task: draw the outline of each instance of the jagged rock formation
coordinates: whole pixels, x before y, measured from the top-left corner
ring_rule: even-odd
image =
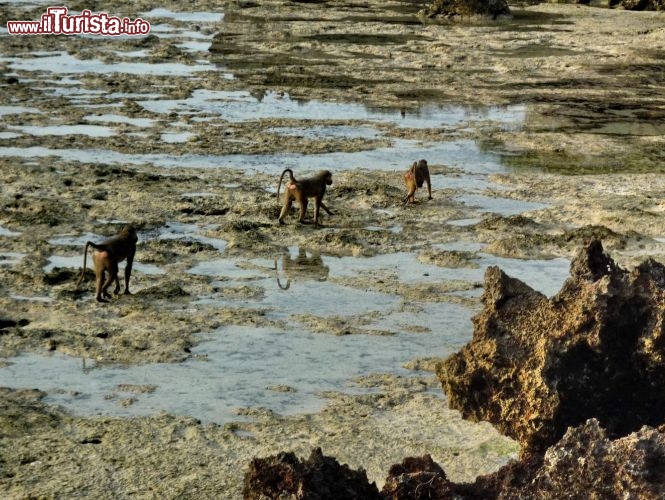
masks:
[[[380,495],[363,471],[356,472],[315,450],[309,460],[301,463],[292,453],[253,461],[245,480],[245,498],[315,499],[320,498],[381,498],[388,500],[430,498],[442,500],[516,499],[543,500],[554,498],[650,499],[665,498],[665,424],[665,408],[665,266],[649,259],[630,272],[620,268],[604,251],[599,241],[593,241],[580,251],[571,264],[571,276],[558,294],[550,299],[494,267],[487,270],[482,312],[474,318],[474,340],[439,366],[438,373],[451,406],[459,409],[467,419],[489,421],[522,443],[522,458],[470,484],[452,484],[431,457],[409,458],[392,467]]]
[[[245,480],[244,499],[358,499],[409,500],[427,499],[442,500],[549,500],[555,498],[596,498],[606,500],[618,500],[628,498],[636,500],[648,500],[665,497],[665,434],[660,430],[647,427],[621,438],[611,441],[596,419],[590,419],[580,427],[569,429],[560,441],[541,455],[534,454],[507,465],[492,475],[480,477],[472,484],[456,484],[448,481],[443,470],[429,457],[407,458],[400,464],[392,466],[380,495],[373,484],[369,484],[363,471],[355,472],[314,450],[309,460],[302,463],[292,454],[282,454],[262,460],[254,460]]]
[[[610,6],[615,6],[619,5],[627,10],[646,11],[661,11],[665,10],[665,0],[610,0]]]
[[[428,17],[443,17],[450,18],[463,17],[467,18],[476,16],[489,17],[495,19],[500,16],[510,16],[510,10],[506,0],[435,0],[420,13]]]
[[[292,453],[283,453],[266,458],[253,460],[244,481],[243,496],[244,500],[259,500],[269,498],[308,500],[326,499],[369,500],[381,498],[375,483],[370,484],[364,470],[354,471],[346,465],[341,465],[333,458],[323,456],[321,448],[313,450],[307,461],[301,461]]]
[[[665,266],[649,259],[631,272],[621,269],[605,254],[599,241],[592,241],[571,262],[571,276],[557,295],[549,299],[520,281],[509,277],[496,267],[488,269],[485,276],[484,310],[474,318],[474,336],[470,343],[439,366],[438,375],[452,407],[460,410],[466,419],[490,421],[503,433],[520,441],[523,454],[540,453],[560,439],[568,427],[574,427],[593,417],[597,418],[610,437],[623,436],[645,425],[659,425],[665,421]]]
[[[648,499],[665,498],[665,435],[656,429],[645,427],[627,436],[613,441],[608,438],[596,419],[591,419],[582,426],[568,431],[558,443],[546,451],[542,466],[518,489],[508,489],[501,492],[497,498],[553,499],[569,497],[571,493],[584,494],[585,498],[620,499]]]
[[[448,481],[442,468],[432,460],[430,454],[425,456],[405,458],[401,464],[394,465],[390,468],[388,477],[381,492],[382,497],[387,500],[444,500],[452,497],[453,493],[452,484]]]

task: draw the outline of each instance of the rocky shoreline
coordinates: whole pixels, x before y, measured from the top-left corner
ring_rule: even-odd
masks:
[[[0,389],[0,496],[8,498],[56,497],[239,498],[252,460],[290,451],[272,463],[301,474],[334,467],[331,455],[394,497],[450,491],[473,498],[473,492],[524,492],[533,478],[545,493],[572,474],[578,457],[606,469],[601,482],[659,491],[661,431],[638,426],[660,424],[646,402],[631,422],[570,410],[578,386],[566,379],[568,404],[541,388],[533,372],[544,366],[524,356],[524,371],[503,372],[492,389],[515,391],[513,375],[547,407],[547,413],[512,426],[496,424],[506,415],[542,409],[498,398],[494,406],[472,407],[460,392],[454,398],[461,411],[450,409],[435,374],[438,358],[463,349],[439,374],[450,384],[462,371],[460,360],[474,350],[496,357],[498,345],[510,358],[512,342],[483,339],[464,347],[472,332],[469,321],[445,322],[455,314],[464,319],[481,310],[482,268],[498,265],[559,286],[557,270],[592,239],[600,239],[617,264],[610,275],[576,282],[590,303],[553,303],[492,269],[486,295],[496,316],[486,312],[485,322],[504,321],[498,293],[520,293],[505,306],[527,299],[548,313],[567,304],[571,318],[593,319],[593,291],[654,292],[651,307],[662,307],[662,282],[654,262],[624,273],[649,258],[665,263],[665,148],[662,14],[555,4],[511,5],[512,19],[457,24],[420,15],[421,1],[290,2],[196,1],[191,7],[194,20],[173,18],[183,4],[110,1],[98,8],[136,18],[150,12],[155,33],[140,39],[105,40],[73,36],[0,37],[0,245],[0,377],[19,369],[25,356],[76,361],[79,380],[111,368],[189,367],[195,363],[213,365],[205,345],[256,330],[296,337],[305,331],[331,342],[330,353],[364,341],[360,357],[420,343],[419,355],[392,363],[387,373],[364,374],[318,394],[319,408],[285,415],[259,404],[237,404],[231,418],[204,420],[177,413],[132,414],[143,401],[165,391],[160,381],[116,382],[99,391],[104,410],[81,412],[91,394],[71,387]],[[140,230],[131,294],[97,307],[91,282],[76,290],[85,241],[111,235],[128,222]],[[322,229],[293,223],[280,227],[274,189],[283,163],[307,172],[333,161],[335,182],[325,199],[336,215],[324,218]],[[643,353],[628,360],[578,345],[551,366],[564,367],[578,354],[590,354],[589,370],[606,362],[650,382],[658,375],[658,360]],[[432,200],[404,208],[402,173],[425,150],[436,185]],[[299,301],[324,288],[334,298],[300,310],[277,288],[279,279],[304,286]],[[43,5],[8,3],[0,19],[39,19]],[[645,353],[660,350],[658,329],[633,339]],[[266,380],[261,391],[286,398],[299,388]],[[648,303],[629,298],[623,312],[646,311]],[[487,422],[466,422],[459,412],[490,420],[510,437],[503,436]],[[536,339],[514,335],[522,350],[532,349]],[[614,388],[628,395],[627,378],[613,378]],[[597,393],[608,410],[615,394]],[[299,270],[297,259],[301,252],[312,264]],[[375,307],[363,307],[375,294],[384,301]],[[212,378],[229,376],[228,362]],[[630,402],[642,403],[648,384]],[[445,331],[445,345],[429,347]],[[575,444],[593,438],[591,449]],[[291,349],[276,351],[288,361]],[[70,400],[69,410],[54,402]]]
[[[496,268],[487,269],[482,312],[474,318],[474,340],[438,366],[438,375],[451,407],[459,409],[465,419],[489,421],[502,432],[520,441],[522,457],[490,475],[478,477],[473,484],[453,484],[430,456],[409,458],[392,467],[381,491],[368,481],[364,471],[353,471],[315,449],[308,460],[301,462],[291,453],[253,461],[245,478],[244,499],[274,498],[485,499],[527,498],[532,499],[560,498],[578,494],[601,498],[661,498],[665,493],[665,431],[663,410],[663,331],[665,304],[665,265],[648,260],[630,272],[622,269],[603,251],[600,241],[594,240],[581,250],[571,264],[571,277],[551,300]]]

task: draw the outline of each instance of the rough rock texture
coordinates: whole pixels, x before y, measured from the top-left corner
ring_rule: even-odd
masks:
[[[381,492],[383,498],[393,500],[414,500],[422,499],[443,500],[452,497],[451,483],[448,481],[442,468],[432,460],[430,454],[422,457],[413,457],[405,458],[401,464],[394,465],[390,468],[388,477]]]
[[[249,470],[245,477],[243,495],[246,500],[271,498],[307,500],[324,499],[372,500],[381,498],[375,483],[370,484],[364,470],[354,471],[345,465],[341,465],[333,458],[323,456],[321,448],[313,450],[308,460],[302,462],[292,453],[283,453],[263,459],[255,459],[251,462]]]
[[[613,438],[623,436],[645,425],[657,425],[665,422],[665,266],[652,260],[646,261],[630,272],[620,268],[605,254],[600,241],[591,241],[571,262],[571,276],[557,295],[549,299],[518,280],[509,277],[496,267],[489,268],[485,275],[484,310],[474,318],[474,336],[470,343],[439,366],[438,375],[452,407],[460,410],[466,419],[489,421],[503,433],[520,441],[523,456],[534,452],[541,453],[563,436],[567,428],[580,425],[594,416]]]
[[[506,16],[510,15],[510,10],[505,0],[435,0],[431,5],[424,9],[423,14],[429,17],[442,17],[453,18],[457,17],[488,16],[495,19],[499,16]]]
[[[472,484],[456,484],[448,481],[443,470],[427,455],[416,458],[407,458],[400,464],[392,466],[380,496],[362,472],[356,473],[338,464],[334,459],[322,456],[320,450],[315,450],[307,462],[301,463],[291,453],[254,461],[246,478],[244,495],[246,499],[273,498],[317,499],[322,498],[381,498],[388,500],[434,499],[443,500],[479,500],[498,499],[543,500],[557,498],[593,498],[607,500],[622,499],[647,500],[665,497],[665,434],[660,430],[647,427],[622,438],[611,441],[596,419],[590,419],[581,426],[569,429],[560,441],[551,447],[542,455],[532,454],[517,462],[512,462],[493,474],[480,477]]]
[[[608,438],[596,419],[590,419],[583,426],[568,430],[562,439],[545,453],[542,467],[526,482],[524,488],[504,490],[497,498],[520,498],[539,499],[566,498],[573,492],[584,492],[586,498],[613,499],[648,499],[665,498],[665,435],[656,429],[645,427],[625,437],[613,441]]]
[[[661,11],[665,10],[665,0],[622,0],[619,2],[615,2],[620,4],[623,8],[627,10],[648,11]]]

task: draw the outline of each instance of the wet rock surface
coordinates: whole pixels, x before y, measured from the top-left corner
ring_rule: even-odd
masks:
[[[613,499],[632,498],[646,500],[665,496],[665,435],[661,430],[645,427],[624,437],[611,440],[595,418],[580,426],[569,429],[560,441],[545,452],[542,466],[530,475],[522,478],[523,486],[507,488],[498,495],[499,499],[515,498],[544,499],[564,497],[572,492],[581,493],[589,497]]]
[[[104,378],[108,367],[152,369],[163,362],[173,371],[212,359],[200,353],[204,343],[263,328],[284,338],[307,330],[338,342],[329,353],[364,337],[391,341],[395,352],[415,336],[419,343],[440,332],[431,322],[450,317],[443,304],[478,310],[480,276],[432,281],[427,273],[469,272],[482,265],[488,255],[527,259],[570,258],[586,234],[599,235],[621,265],[665,256],[663,150],[662,19],[656,15],[548,4],[514,8],[511,22],[456,24],[417,15],[423,3],[410,1],[286,2],[161,2],[111,0],[96,8],[136,18],[150,12],[155,34],[140,39],[0,35],[0,149],[0,305],[5,321],[0,329],[0,365],[10,374],[33,356],[35,377],[52,361],[67,359],[76,365],[74,386],[57,385],[48,391],[2,391],[0,409],[0,496],[10,498],[63,496],[118,497],[238,498],[249,460],[288,449],[306,457],[316,445],[380,485],[390,464],[427,451],[452,481],[463,482],[495,470],[517,455],[517,445],[485,424],[470,424],[445,406],[434,376],[377,374],[351,384],[363,394],[325,391],[325,407],[295,415],[281,415],[252,401],[234,411],[232,421],[221,426],[178,415],[139,416],[146,400],[164,397],[165,379],[128,381],[123,373],[102,395],[105,411],[125,417],[80,414],[91,395],[78,381]],[[275,224],[277,175],[263,169],[287,158],[306,173],[328,154],[340,154],[326,201],[336,216],[324,216],[324,228]],[[289,248],[291,257],[302,248],[326,263],[311,272],[287,264],[279,277],[294,290],[304,282],[317,291],[331,284],[365,300],[373,290],[392,297],[395,306],[389,311],[318,317],[318,310],[287,316],[294,303],[255,304],[278,289],[272,266]],[[103,239],[130,221],[141,231],[132,280],[133,294],[96,306],[91,278],[74,290],[82,259],[82,238]],[[436,185],[433,200],[403,209],[401,171],[434,142],[438,154],[427,156]],[[363,260],[404,252],[402,262],[339,277],[338,258]],[[40,3],[6,2],[0,20],[39,18],[46,8]],[[364,161],[383,147],[402,155],[407,141],[409,160],[379,172]],[[497,201],[510,198],[524,211],[524,201],[548,205],[520,216],[490,214]],[[465,343],[471,331],[467,321],[451,328],[456,334],[441,357]],[[430,119],[459,102],[468,106],[456,123]],[[334,103],[333,112],[314,118],[299,111],[316,102]],[[430,357],[403,364],[410,370],[431,370],[436,361]],[[490,154],[495,176],[478,175],[473,169],[486,160]],[[460,241],[476,246],[469,252],[437,248]],[[504,104],[517,104],[517,117],[503,122]],[[195,275],[192,270],[211,263],[234,264]],[[463,197],[470,192],[490,199],[489,208]],[[228,364],[209,378],[229,382]],[[261,116],[262,102],[286,114]],[[279,397],[307,392],[296,383]],[[343,118],[333,116],[349,104],[354,112]],[[407,126],[420,118],[430,122],[423,128]],[[63,398],[71,402],[69,413],[57,405]],[[475,152],[473,158],[457,158],[458,151]],[[404,127],[384,117],[404,117]],[[412,262],[431,264],[426,274]],[[380,345],[365,354],[391,351]],[[235,102],[249,107],[234,115]],[[440,477],[429,468],[423,478]]]
[[[321,461],[320,452],[315,450],[309,460],[302,464],[291,454],[283,454],[263,460],[254,460],[246,476],[244,498],[329,498],[325,495],[332,490],[319,486],[335,481],[336,498],[357,498],[357,491],[366,491],[367,498],[381,498],[385,500],[435,499],[442,500],[515,499],[542,500],[583,495],[587,498],[617,499],[626,498],[649,500],[662,497],[665,493],[665,434],[660,430],[646,426],[624,437],[611,440],[596,419],[590,419],[582,425],[568,429],[562,439],[547,449],[544,454],[534,454],[506,465],[493,474],[482,476],[472,483],[456,483],[448,481],[443,470],[429,456],[405,458],[401,463],[392,466],[379,496],[375,494],[374,484],[369,484],[361,471],[348,479],[348,471],[342,467],[345,475],[338,474],[340,467],[333,458],[323,458],[333,469],[316,466],[316,482],[306,483],[310,472],[300,472],[306,463]],[[293,495],[294,490],[301,496]]]
[[[418,500],[425,499],[442,500],[453,497],[453,490],[452,485],[447,479],[443,470],[439,465],[435,463],[429,455],[421,457],[406,457],[401,464],[396,464],[391,467],[383,488],[381,494],[384,499],[397,500]]]
[[[276,456],[253,460],[245,477],[243,496],[246,500],[259,500],[264,498],[305,499],[334,498],[338,499],[377,500],[381,498],[375,484],[369,485],[365,471],[353,471],[348,466],[339,464],[334,458],[324,456],[320,448],[313,450],[309,458],[302,462],[292,453],[282,453]]]
[[[490,421],[503,433],[521,442],[523,454],[540,453],[560,439],[568,427],[579,425],[594,416],[613,438],[624,435],[645,425],[659,425],[665,421],[665,393],[662,389],[665,375],[663,363],[663,322],[665,311],[665,266],[650,259],[630,272],[621,268],[604,252],[600,242],[595,239],[579,252],[571,264],[571,276],[558,294],[549,299],[518,280],[509,277],[496,267],[487,269],[483,299],[484,310],[474,318],[474,337],[470,343],[439,366],[438,375],[452,407],[460,410],[466,419]]]
[[[436,0],[429,6],[423,10],[423,14],[429,17],[435,17],[439,16],[453,19],[458,18],[468,18],[484,16],[494,19],[500,16],[506,16],[510,15],[510,10],[505,0]]]
[[[623,0],[616,2],[622,7],[627,10],[640,11],[661,11],[665,10],[665,3],[661,0]],[[612,0],[610,3],[612,5],[616,4]]]

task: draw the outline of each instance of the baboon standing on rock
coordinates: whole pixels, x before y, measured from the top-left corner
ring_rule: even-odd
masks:
[[[280,176],[277,193],[277,199],[279,199],[281,184],[285,173],[289,173],[290,180],[286,185],[283,206],[278,219],[280,224],[284,224],[283,220],[290,210],[294,199],[300,204],[300,213],[299,222],[303,224],[308,203],[308,198],[314,198],[315,207],[314,214],[314,224],[318,227],[319,210],[321,206],[329,215],[334,215],[322,201],[326,191],[326,186],[332,185],[332,175],[330,171],[326,170],[319,172],[316,176],[298,180],[296,180],[291,169],[285,169]]]
[[[120,290],[120,285],[118,277],[118,262],[127,259],[125,270],[125,285],[124,294],[129,294],[129,281],[138,238],[133,226],[126,226],[117,235],[98,244],[88,241],[85,246],[84,253],[83,270],[76,286],[80,285],[84,277],[86,269],[86,260],[89,246],[93,247],[93,260],[96,278],[96,301],[101,302],[108,302],[109,295],[107,291],[112,282],[116,282],[114,294],[118,294]],[[108,276],[104,282],[106,272]]]
[[[424,182],[427,181],[428,195],[428,200],[432,199],[430,175],[427,162],[424,158],[413,164],[404,176],[404,178],[408,192],[405,198],[405,203],[415,203],[415,193],[417,189],[422,187]]]

